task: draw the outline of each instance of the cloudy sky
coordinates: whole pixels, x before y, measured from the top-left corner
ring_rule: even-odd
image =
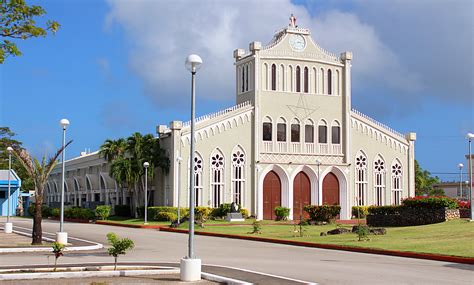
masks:
[[[464,155],[467,151],[466,132],[474,132],[474,46],[474,3],[468,0],[338,1],[325,0],[291,1],[141,1],[118,0],[98,1],[87,0],[78,1],[43,0],[27,2],[41,5],[48,11],[47,18],[59,21],[63,27],[55,36],[19,42],[24,56],[10,59],[0,67],[0,125],[11,127],[22,141],[38,156],[51,151],[61,143],[61,130],[58,125],[59,118],[66,117],[72,122],[67,136],[75,140],[66,156],[73,157],[86,148],[96,150],[106,138],[124,137],[135,131],[154,133],[156,124],[166,124],[172,120],[188,120],[189,74],[184,67],[184,58],[191,53],[199,53],[204,61],[198,80],[198,114],[208,113],[233,105],[235,84],[232,51],[236,48],[248,48],[249,42],[257,40],[267,44],[275,31],[285,26],[291,13],[297,16],[299,26],[310,28],[315,41],[327,50],[336,54],[348,50],[353,52],[353,107],[402,132],[417,131],[416,155],[422,166],[435,173],[455,173],[459,162],[465,163]],[[439,174],[442,179],[457,179],[459,175]]]

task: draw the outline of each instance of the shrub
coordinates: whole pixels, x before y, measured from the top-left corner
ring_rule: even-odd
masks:
[[[452,198],[441,196],[426,197],[422,196],[415,196],[417,197],[412,197],[402,200],[402,205],[413,208],[421,207],[428,208],[443,208],[454,209],[458,208],[458,204],[456,200]]]
[[[111,210],[111,206],[105,205],[99,205],[101,206],[97,206],[95,210],[96,214],[96,216],[100,218],[102,220],[107,220],[110,215]]]
[[[458,200],[457,202],[459,210],[460,209],[470,209],[470,202],[468,201],[462,201]]]
[[[108,250],[109,255],[113,256],[114,258],[114,270],[116,270],[117,264],[118,256],[126,254],[126,251],[133,249],[134,245],[134,243],[131,239],[127,238],[120,239],[115,233],[111,232],[107,234],[107,238],[111,246]]]
[[[210,216],[214,218],[222,218],[227,216],[227,214],[231,212],[231,203],[222,203],[224,204],[220,204],[218,208],[213,208],[211,213]],[[240,209],[240,205],[238,205],[238,209]]]
[[[400,205],[394,205],[390,206],[372,206],[368,207],[368,214],[373,215],[399,215],[402,210],[403,210],[404,206]]]
[[[173,221],[177,220],[177,215],[175,213],[169,212],[160,212],[155,216],[155,220],[158,221]]]
[[[95,218],[96,216],[95,212],[93,210],[85,208],[75,207],[71,207],[73,208],[66,208],[64,214],[66,218],[79,219],[91,220]]]
[[[353,206],[352,209],[352,217],[359,218],[366,218],[366,217],[368,213],[368,206]]]
[[[244,208],[240,208],[240,213],[241,213],[243,218],[247,219],[249,216],[249,212],[248,210]]]
[[[55,260],[54,267],[53,271],[56,271],[57,263],[58,258],[62,256],[63,256],[63,251],[65,247],[65,245],[57,242],[54,242],[52,245],[52,250],[55,256]]]
[[[50,208],[50,216],[53,217],[57,218],[60,217],[60,208]]]
[[[131,215],[130,206],[126,205],[115,205],[114,210],[116,216],[123,217],[131,217]]]
[[[260,221],[255,220],[252,225],[252,232],[249,233],[251,234],[261,234],[261,232],[262,226]]]
[[[195,220],[202,221],[204,221],[208,219],[210,214],[211,214],[212,210],[212,208],[206,207],[196,207],[194,208]]]
[[[51,216],[51,208],[49,208],[46,204],[42,204],[42,217],[46,217],[44,218]],[[31,203],[28,208],[28,212],[29,216],[34,216],[34,212],[35,204],[33,203]]]
[[[151,206],[153,207],[148,207],[148,218],[152,220],[159,221],[161,221],[162,217],[158,218],[159,213],[171,213],[175,215],[177,218],[177,207],[159,206]],[[189,214],[189,210],[186,208],[180,208],[180,216],[181,218],[186,216]],[[140,212],[139,210],[140,217],[143,217],[144,209],[142,206]]]
[[[274,211],[276,216],[276,220],[280,221],[283,220],[287,220],[289,216],[290,210],[289,208],[283,207],[276,207]]]
[[[309,215],[310,216],[310,220],[315,221],[322,221],[329,222],[336,219],[337,215],[339,215],[341,208],[339,205],[324,205],[320,206],[312,205],[308,205],[304,207],[304,209]]]

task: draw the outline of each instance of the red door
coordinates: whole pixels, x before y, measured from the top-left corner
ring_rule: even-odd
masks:
[[[311,204],[310,196],[311,198],[310,190],[311,186],[309,177],[303,172],[299,172],[296,176],[294,180],[293,187],[293,220],[299,220],[301,216],[306,219],[310,217],[304,210],[304,206]]]
[[[274,171],[270,171],[265,177],[263,185],[263,219],[268,220],[274,220],[276,217],[274,211],[275,207],[279,207],[281,204],[281,183],[279,177]]]
[[[338,205],[340,204],[339,195],[339,183],[337,177],[332,173],[328,173],[325,177],[323,181],[322,192],[323,204],[332,205]]]

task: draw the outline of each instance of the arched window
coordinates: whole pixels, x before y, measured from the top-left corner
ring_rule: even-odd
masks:
[[[249,66],[247,63],[245,66],[245,91],[248,91],[249,89]]]
[[[325,72],[324,74],[324,70],[325,69],[321,68],[319,74],[320,72],[319,80],[319,84],[320,82],[319,87],[319,94],[324,94],[325,92],[324,87],[325,83],[324,79],[325,75],[324,77]]]
[[[224,158],[221,152],[215,150],[215,154],[211,158],[211,187],[212,207],[216,208],[223,203],[224,178]]]
[[[384,159],[379,156],[374,162],[374,185],[375,201],[375,205],[378,206],[382,206],[383,204],[385,189],[386,188],[385,175],[386,169]]]
[[[305,142],[308,143],[314,143],[314,124],[312,120],[307,120],[305,124]]]
[[[327,142],[327,125],[326,121],[322,120],[319,122],[318,129],[318,142],[321,144],[326,144]]]
[[[309,72],[308,67],[305,67],[304,70],[304,92],[307,93],[309,92]]]
[[[242,149],[238,148],[232,153],[232,186],[233,202],[239,205],[243,206],[243,195],[245,188],[245,155]]]
[[[288,81],[287,86],[288,84],[287,91],[292,92],[294,91],[294,84],[293,67],[290,65],[289,64],[288,71]]]
[[[285,72],[285,68],[283,64],[280,65],[279,74],[279,78],[278,82],[279,90],[284,91],[286,91],[286,87]]]
[[[336,70],[335,81],[335,95],[340,95],[340,74],[339,70]]]
[[[195,151],[194,161],[194,165],[195,185],[194,189],[195,193],[195,206],[200,206],[201,204],[202,188],[203,188],[202,183],[203,161],[201,156],[196,152]]]
[[[274,64],[272,64],[271,71],[271,90],[276,90],[276,65]]]
[[[363,206],[367,204],[367,160],[366,156],[362,153],[360,152],[356,157],[355,165],[356,177],[356,197],[357,205],[359,206]]]
[[[262,89],[267,90],[268,90],[269,79],[268,81],[269,72],[267,63],[265,63],[263,64],[262,73]]]
[[[270,117],[265,117],[263,122],[263,126],[262,128],[263,132],[262,135],[263,141],[272,141],[272,122]]]
[[[241,92],[244,92],[245,90],[245,70],[244,66],[242,66],[241,79]]]
[[[332,126],[331,129],[331,140],[332,144],[340,144],[341,139],[340,138],[340,126],[339,122],[335,121],[334,121]]]
[[[318,89],[319,85],[318,78],[318,73],[316,67],[313,67],[312,70],[312,78],[311,83],[312,81],[311,88],[311,93],[318,94]]]
[[[298,119],[294,119],[291,124],[291,142],[300,142],[300,123]]]
[[[392,204],[396,205],[400,205],[402,196],[402,173],[403,175],[401,163],[397,160],[392,164]]]
[[[286,142],[286,121],[282,118],[281,117],[278,121],[277,126],[277,141],[280,142]]]
[[[301,71],[299,66],[297,66],[296,69],[296,92],[301,92]]]
[[[331,69],[328,69],[328,79],[327,77],[328,82],[327,91],[330,96],[332,93],[332,73]]]

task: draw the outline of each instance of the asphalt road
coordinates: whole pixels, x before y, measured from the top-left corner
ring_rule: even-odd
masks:
[[[195,255],[202,259],[203,264],[213,264],[234,267],[324,284],[474,284],[474,266],[454,263],[397,257],[300,247],[241,240],[199,236],[195,236]],[[128,237],[134,240],[136,247],[129,253],[118,261],[161,262],[177,262],[187,254],[187,235],[175,233],[161,232],[155,230],[127,228],[90,224],[65,223],[65,229],[71,236],[98,242],[106,244],[106,233],[114,232],[123,237]],[[0,254],[0,266],[10,265],[45,264],[53,260],[44,253],[24,253],[20,254]],[[112,259],[103,250],[88,253],[84,252],[70,253],[61,258],[61,263],[112,262]],[[59,229],[59,223],[47,220],[43,222],[43,231],[54,233]],[[13,218],[14,226],[31,227],[32,220]],[[4,223],[4,219],[0,218],[0,223]]]

